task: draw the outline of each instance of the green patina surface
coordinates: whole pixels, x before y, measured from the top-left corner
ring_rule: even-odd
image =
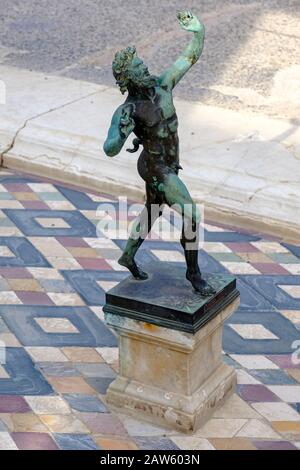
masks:
[[[183,221],[181,244],[184,250],[187,268],[186,276],[196,291],[205,296],[212,294],[214,290],[202,276],[198,264],[198,245],[200,214],[186,187],[178,175],[180,168],[179,157],[178,122],[172,93],[175,86],[198,60],[203,50],[205,32],[204,27],[195,15],[188,11],[178,13],[177,18],[182,28],[194,35],[190,42],[172,66],[167,69],[159,76],[151,75],[147,67],[137,55],[134,45],[116,53],[113,63],[113,73],[122,93],[128,92],[125,102],[118,107],[113,116],[107,138],[104,144],[104,152],[111,157],[116,156],[121,150],[130,134],[135,133],[133,148],[127,150],[133,154],[142,145],[143,149],[138,160],[138,171],[146,184],[146,203],[144,209],[134,225],[131,234],[119,263],[127,267],[136,279],[145,280],[149,276],[135,263],[135,255],[149,232],[156,218],[162,214],[163,205],[167,204],[182,215]],[[153,215],[152,206],[158,206],[162,209]]]

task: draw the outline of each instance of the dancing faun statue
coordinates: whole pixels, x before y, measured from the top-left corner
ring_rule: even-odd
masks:
[[[185,185],[178,176],[181,167],[179,161],[178,121],[173,102],[172,91],[185,74],[197,61],[202,53],[204,41],[204,27],[195,15],[188,11],[178,12],[177,17],[181,27],[194,35],[186,48],[171,67],[167,69],[158,77],[150,74],[147,67],[137,55],[135,47],[129,47],[116,53],[112,66],[114,76],[122,93],[128,92],[125,102],[115,111],[104,147],[104,151],[108,157],[115,157],[121,150],[131,132],[136,136],[133,141],[134,148],[127,151],[136,152],[141,144],[143,148],[138,160],[138,172],[146,184],[146,201],[144,209],[135,223],[123,253],[118,263],[126,267],[136,279],[145,280],[149,276],[136,263],[134,258],[138,249],[145,239],[157,217],[161,216],[163,205],[167,204],[182,215],[183,221],[181,244],[184,250],[187,268],[186,277],[195,289],[204,296],[212,295],[215,291],[202,277],[198,263],[199,224],[200,220],[199,212]],[[160,209],[154,211],[154,207]]]

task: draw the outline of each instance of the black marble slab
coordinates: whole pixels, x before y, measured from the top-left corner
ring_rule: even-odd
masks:
[[[191,333],[195,333],[240,295],[236,287],[236,280],[233,276],[225,274],[203,274],[204,278],[215,288],[216,294],[205,298],[195,291],[185,277],[186,265],[177,263],[162,263],[154,262],[145,266],[145,271],[149,274],[149,278],[144,281],[135,280],[131,275],[106,293],[106,303],[103,309],[104,313],[115,314],[164,327]]]

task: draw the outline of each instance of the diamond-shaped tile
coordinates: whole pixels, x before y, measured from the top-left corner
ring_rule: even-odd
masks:
[[[103,249],[114,249],[118,248],[114,241],[109,239],[110,238],[83,238],[83,239],[87,244],[93,248],[98,249],[96,248]]]
[[[107,291],[111,289],[117,285],[119,283],[114,281],[98,280],[100,281],[96,281],[99,286],[105,291]]]
[[[67,319],[63,318],[36,318],[35,320],[43,330],[47,333],[79,333],[78,329]]]
[[[84,304],[83,300],[82,300],[78,294],[74,293],[63,293],[49,292],[48,295],[54,303],[55,305],[60,306],[83,306]]]
[[[215,225],[208,224],[204,224],[204,229],[210,232],[224,232],[225,230],[224,228],[219,227]],[[225,231],[229,232],[229,230],[227,230]]]
[[[6,370],[5,370],[4,366],[0,364],[0,379],[6,379],[10,377]]]
[[[250,419],[248,423],[238,432],[237,436],[240,437],[258,438],[273,439],[281,439],[280,435],[279,435],[269,426],[265,423],[257,419]]]
[[[16,444],[8,432],[0,432],[0,450],[18,450],[18,448]]]
[[[185,259],[183,254],[176,250],[151,250],[151,251],[160,261],[173,262],[184,262]]]
[[[203,248],[206,252],[211,253],[231,253],[232,250],[223,243],[219,242],[204,242]]]
[[[32,190],[37,193],[42,192],[42,193],[45,192],[49,193],[50,192],[58,192],[58,191],[55,186],[51,185],[53,184],[41,183],[28,183],[28,185],[31,189]]]
[[[4,292],[0,292],[0,304],[5,305],[17,304],[21,304],[22,303],[21,301],[13,291],[2,291]]]
[[[84,451],[91,450],[99,450],[99,448],[90,436],[86,434],[74,434],[54,433],[54,437],[59,446],[63,450],[86,450]]]
[[[245,262],[226,262],[224,261],[220,263],[230,272],[234,274],[259,274],[259,271],[249,264]]]
[[[283,246],[279,243],[278,242],[262,241],[255,241],[257,242],[252,242],[252,243],[256,248],[262,252],[267,254],[270,253],[289,253],[289,251]]]
[[[253,403],[253,407],[265,418],[269,421],[299,421],[299,415],[296,410],[295,410],[290,406],[286,403],[280,402],[263,402],[259,403]]]
[[[107,202],[111,201],[112,202],[116,202],[112,199],[110,199],[107,197],[102,196],[94,194],[88,193],[87,194],[87,195],[92,201],[97,202]]]
[[[38,222],[39,225],[45,228],[70,228],[70,226],[64,219],[60,218],[53,218],[45,217],[47,218],[38,217],[34,219]]]
[[[280,285],[279,283],[278,287],[285,291],[287,294],[296,299],[300,299],[300,285]]]
[[[29,266],[28,270],[32,275],[34,278],[39,279],[63,280],[63,276],[61,275],[57,269],[54,269],[50,267],[48,268],[30,268]]]
[[[12,434],[12,436],[17,445],[20,450],[60,450],[56,444],[52,438],[48,433],[30,432],[17,432]]]
[[[248,384],[246,385],[240,385],[238,389],[238,393],[243,400],[254,403],[257,402],[279,402],[280,400],[268,387],[262,384]]]
[[[248,372],[243,369],[238,369],[236,370],[237,374],[237,383],[238,385],[249,384],[259,384],[260,382],[253,377]]]
[[[269,386],[269,389],[273,392],[283,401],[290,403],[296,403],[300,402],[300,385],[275,385],[273,386]]]
[[[61,351],[59,348],[51,347],[26,347],[26,350],[35,362],[66,362],[68,361],[66,357]]]
[[[73,393],[75,394],[64,394],[64,398],[68,403],[70,407],[77,411],[84,412],[92,412],[105,413],[108,411],[105,405],[96,397],[91,395],[85,394],[79,394]]]
[[[247,355],[231,354],[231,357],[237,362],[247,369],[278,369],[279,367],[269,359],[262,355]]]
[[[11,289],[16,292],[21,291],[37,292],[41,292],[43,290],[42,289],[39,283],[34,279],[8,279],[8,283]]]
[[[102,348],[97,348],[97,350],[102,357],[104,359],[106,363],[111,364],[112,364],[118,361],[119,357],[119,349],[114,347],[108,348],[110,347],[106,347]]]
[[[299,262],[299,258],[295,256],[291,253],[275,253],[273,254],[269,254],[269,255],[273,260],[274,262],[282,264],[284,263],[287,264],[298,264]]]
[[[300,275],[300,263],[296,264],[289,264],[281,263],[280,266],[284,268],[287,271],[292,274],[296,275]]]
[[[293,379],[292,374],[288,375],[282,370],[278,369],[276,370],[264,369],[262,370],[251,370],[251,375],[255,377],[261,382],[266,385],[293,385],[297,383],[296,380]]]
[[[281,314],[295,325],[300,324],[300,310],[281,310]]]
[[[61,201],[65,202],[66,201],[65,199],[58,191],[56,192],[52,191],[54,192],[39,192],[38,195],[41,200],[49,202],[47,201],[57,201],[61,202]],[[74,208],[73,206],[72,209]]]
[[[39,415],[48,414],[68,414],[71,412],[67,402],[60,397],[56,396],[28,396],[24,398],[35,413]]]
[[[15,256],[11,250],[6,246],[0,246],[0,257],[13,257]]]
[[[230,327],[239,334],[242,338],[247,339],[262,339],[260,340],[269,339],[279,339],[278,337],[269,330],[262,325],[260,324],[229,324]]]

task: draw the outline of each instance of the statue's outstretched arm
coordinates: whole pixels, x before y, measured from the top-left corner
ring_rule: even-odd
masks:
[[[182,28],[195,34],[193,38],[184,51],[178,58],[173,65],[162,74],[159,79],[162,86],[166,86],[170,89],[173,89],[180,80],[191,67],[192,65],[196,63],[202,53],[204,42],[205,31],[204,26],[198,19],[198,18],[188,11],[179,12],[177,16],[179,22]]]
[[[107,138],[104,144],[103,149],[106,155],[112,157],[118,154],[121,150],[124,144],[128,137],[134,129],[135,125],[134,121],[131,116],[132,106],[128,104],[123,104],[116,110],[112,118],[110,129],[109,129]]]

